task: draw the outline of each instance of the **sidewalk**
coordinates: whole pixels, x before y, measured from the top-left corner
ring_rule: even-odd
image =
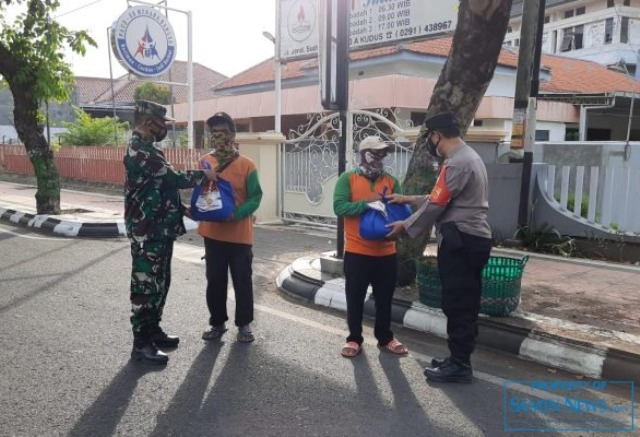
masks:
[[[512,316],[504,318],[481,317],[478,343],[502,351],[553,367],[566,369],[581,375],[612,380],[633,380],[640,381],[640,268],[636,266],[563,258],[527,253],[530,257],[522,281],[523,296],[521,306]],[[32,227],[54,234],[71,237],[124,237],[122,197],[96,193],[62,190],[61,204],[64,214],[57,216],[35,215],[35,186],[0,181],[0,218],[4,221]],[[287,294],[338,310],[345,311],[344,280],[340,277],[332,277],[320,271],[321,253],[299,259],[283,270],[275,281],[279,289]],[[399,290],[393,306],[393,321],[408,328],[446,337],[446,320],[441,311],[426,307],[415,299],[415,293]],[[496,255],[521,257],[526,253],[512,250],[494,249]],[[291,249],[276,241],[268,241],[274,251]],[[305,233],[292,233],[291,238],[300,238],[299,247],[305,247]],[[373,315],[374,303],[370,297],[364,309],[368,315]],[[186,227],[194,229],[195,223],[189,220]],[[333,231],[326,236],[331,239],[335,236]]]

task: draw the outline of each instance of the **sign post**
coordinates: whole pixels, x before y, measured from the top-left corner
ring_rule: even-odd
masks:
[[[346,166],[347,126],[349,99],[348,87],[349,83],[349,27],[348,2],[341,0],[325,0],[322,2],[323,8],[322,32],[320,36],[320,66],[321,98],[322,106],[328,110],[336,110],[340,112],[340,127],[341,133],[338,148],[338,176],[345,172]],[[336,257],[342,258],[344,253],[344,219],[338,216]]]

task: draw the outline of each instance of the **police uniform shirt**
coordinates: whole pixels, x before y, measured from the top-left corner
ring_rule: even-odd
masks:
[[[464,144],[452,151],[450,155],[444,162],[436,183],[426,202],[409,218],[405,222],[405,228],[410,237],[416,237],[421,233],[429,230],[435,223],[437,232],[441,223],[455,222],[459,231],[480,237],[491,238],[491,230],[487,221],[488,205],[488,178],[485,165],[479,155],[468,145]]]

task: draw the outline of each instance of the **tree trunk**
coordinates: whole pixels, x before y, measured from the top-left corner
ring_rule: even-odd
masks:
[[[472,119],[494,74],[510,15],[512,0],[461,0],[458,16],[458,23],[454,34],[450,53],[432,93],[427,112],[426,117],[443,112],[454,112],[459,117],[464,133]],[[403,186],[407,194],[422,194],[429,193],[435,183],[437,173],[434,169],[434,160],[427,151],[423,141],[419,140],[415,143],[414,153],[408,167]],[[403,237],[398,240],[398,252],[399,264],[398,285],[407,285],[415,280],[415,272],[414,260],[421,256],[430,236],[426,233],[415,239]]]
[[[53,154],[43,132],[43,127],[38,121],[38,103],[30,99],[22,89],[12,89],[14,100],[14,124],[19,137],[23,143],[34,169],[37,180],[37,190],[35,195],[36,203],[37,214],[60,214],[60,178]]]

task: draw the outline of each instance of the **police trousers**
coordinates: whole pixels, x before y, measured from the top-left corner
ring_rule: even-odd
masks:
[[[452,221],[441,225],[439,229],[441,239],[438,251],[438,269],[442,287],[442,309],[447,319],[447,329],[449,349],[452,357],[465,363],[469,363],[471,354],[474,350],[478,329],[478,318],[482,288],[482,271],[489,259],[491,248],[491,239],[460,232]]]

